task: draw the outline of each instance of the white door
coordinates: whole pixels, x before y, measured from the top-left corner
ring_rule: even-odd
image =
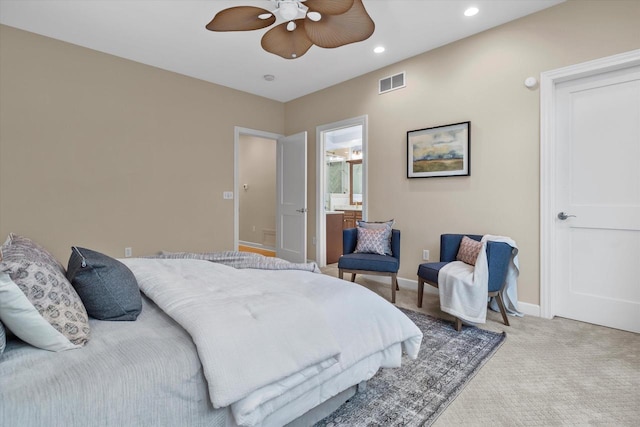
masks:
[[[279,138],[277,144],[277,202],[276,253],[277,257],[293,262],[301,263],[306,262],[307,256],[306,248],[307,206],[307,133],[303,132],[290,136]]]
[[[555,315],[619,329],[640,332],[640,67],[636,66],[560,83],[556,86],[555,147],[556,152],[555,224],[557,281],[553,282]]]

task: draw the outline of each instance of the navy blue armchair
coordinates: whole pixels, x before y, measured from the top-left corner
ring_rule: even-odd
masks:
[[[351,282],[355,281],[356,274],[363,274],[391,276],[392,293],[391,302],[395,304],[395,293],[399,288],[397,282],[397,274],[400,264],[400,230],[392,229],[391,246],[392,256],[367,253],[355,253],[357,242],[357,228],[343,229],[343,254],[339,259],[338,263],[339,273],[339,278],[342,279],[344,273],[351,273]]]
[[[507,243],[488,241],[486,251],[489,272],[488,283],[488,297],[495,297],[501,313],[505,325],[510,326],[503,301],[502,293],[506,283],[506,276],[511,258],[512,248]],[[462,239],[465,234],[442,234],[440,240],[440,262],[433,262],[420,264],[417,272],[418,278],[418,297],[417,306],[421,308],[423,299],[424,287],[425,282],[433,286],[438,287],[438,274],[441,268],[448,263],[456,260],[460,244]],[[482,235],[472,235],[466,234],[466,236],[477,241],[481,241]],[[461,320],[456,317],[456,330],[460,331],[461,327]]]

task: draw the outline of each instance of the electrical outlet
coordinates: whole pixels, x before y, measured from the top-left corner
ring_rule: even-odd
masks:
[[[312,238],[312,244],[315,246],[317,244],[317,240],[315,236],[313,237]]]
[[[132,248],[130,247],[126,247],[124,253],[126,258],[127,257],[131,257],[132,255]]]
[[[233,199],[234,196],[232,191],[224,191],[223,194],[223,199]]]
[[[423,254],[422,256],[423,260],[428,261],[429,259],[429,250],[423,250]]]

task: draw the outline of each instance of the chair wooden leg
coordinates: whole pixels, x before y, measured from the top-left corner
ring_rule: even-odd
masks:
[[[502,297],[502,293],[503,292],[499,291],[496,297],[499,308],[504,322],[506,326],[510,326],[507,315],[506,310]]]
[[[394,273],[391,277],[392,297],[390,302],[395,303],[396,299],[397,278],[397,277],[396,273],[395,275]]]
[[[343,279],[343,270],[341,269],[339,269],[339,273],[338,275],[339,279]]]
[[[355,282],[356,274],[354,273],[352,273],[351,278],[351,282]]]
[[[456,317],[455,322],[455,328],[457,332],[460,332],[462,327],[462,323],[461,319]]]
[[[417,307],[420,308],[422,307],[423,298],[424,290],[424,281],[425,280],[420,277],[418,277],[418,294]]]

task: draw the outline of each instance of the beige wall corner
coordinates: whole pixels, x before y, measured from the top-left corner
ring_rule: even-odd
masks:
[[[402,254],[400,276],[414,280],[423,249],[430,249],[432,260],[438,259],[440,234],[450,232],[506,235],[514,238],[520,248],[519,300],[527,303],[539,305],[539,90],[526,88],[523,83],[529,75],[538,78],[541,72],[635,49],[640,45],[640,1],[570,1],[330,88],[287,103],[285,112],[286,134],[307,130],[309,134],[309,194],[315,194],[315,126],[367,114],[369,121],[369,176],[368,187],[369,219],[376,220],[395,218],[397,228],[402,229]],[[406,179],[406,131],[461,122],[471,120],[471,177]],[[406,70],[407,88],[381,95],[377,93],[378,79]],[[315,198],[309,198],[309,237],[315,234]],[[308,249],[313,258],[314,246]]]

